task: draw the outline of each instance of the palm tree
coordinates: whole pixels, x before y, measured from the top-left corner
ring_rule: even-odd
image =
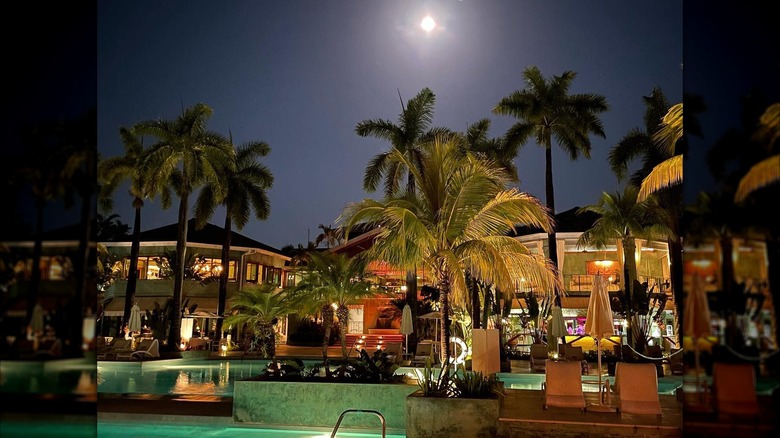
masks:
[[[578,240],[578,246],[584,247],[591,246],[602,249],[619,238],[623,248],[623,288],[627,303],[626,307],[627,319],[631,321],[633,290],[638,277],[635,256],[637,238],[651,239],[668,237],[670,231],[667,225],[666,211],[660,208],[653,197],[642,202],[637,201],[638,188],[628,184],[624,189],[623,194],[618,193],[612,194],[603,192],[597,204],[585,206],[579,209],[577,213],[593,212],[600,216],[591,228],[583,233]],[[627,333],[629,341],[633,341],[630,324]]]
[[[532,66],[524,69],[523,76],[527,85],[526,89],[516,91],[501,100],[493,109],[493,113],[517,117],[520,121],[511,127],[506,136],[524,143],[529,137],[534,136],[538,145],[545,149],[545,171],[546,205],[551,214],[555,215],[555,204],[552,165],[552,143],[553,137],[573,161],[581,155],[590,159],[591,142],[589,134],[606,138],[601,121],[597,114],[607,111],[608,107],[605,97],[593,93],[569,94],[570,85],[576,76],[575,72],[569,71],[545,80],[538,67]],[[549,256],[557,270],[557,244],[554,230],[550,230],[548,234]],[[560,298],[556,296],[557,305]]]
[[[377,291],[372,289],[369,282],[363,279],[366,275],[366,262],[359,257],[350,257],[344,254],[337,254],[329,252],[311,252],[307,263],[300,271],[303,278],[293,290],[292,294],[298,302],[312,313],[319,311],[322,317],[325,330],[323,341],[323,361],[327,361],[327,348],[333,321],[333,313],[335,309],[338,318],[343,358],[347,359],[346,340],[349,313],[348,305],[362,298],[377,296]]]
[[[326,226],[323,224],[319,224],[318,228],[319,228],[323,231],[315,238],[315,247],[319,246],[323,241],[326,243],[326,248],[333,246],[339,245],[342,241],[342,237],[339,229],[330,226]]]
[[[195,205],[196,228],[202,228],[213,214],[218,205],[223,205],[225,209],[224,237],[222,246],[221,259],[222,267],[219,278],[218,314],[223,315],[225,311],[229,270],[229,263],[232,229],[233,223],[239,231],[245,226],[253,212],[258,220],[267,219],[270,213],[270,203],[266,191],[272,187],[274,178],[270,170],[265,166],[256,162],[256,158],[266,156],[270,151],[270,147],[265,142],[250,142],[243,145],[236,150],[234,163],[227,167],[220,168],[220,188],[211,183],[202,188]],[[217,320],[216,338],[221,339],[223,321]],[[221,190],[224,195],[223,199],[216,196]]]
[[[519,181],[517,170],[514,160],[522,143],[522,139],[508,135],[496,138],[489,138],[488,133],[491,122],[489,119],[480,119],[480,120],[468,126],[465,133],[461,134],[464,140],[463,147],[478,157],[492,160],[506,171],[509,176],[511,182],[515,183]]]
[[[366,252],[368,259],[383,260],[400,267],[423,265],[433,271],[440,294],[442,309],[442,349],[447,364],[450,357],[450,327],[451,300],[462,304],[466,298],[466,273],[502,291],[514,291],[516,282],[523,278],[547,291],[559,290],[560,284],[552,264],[540,255],[531,253],[522,243],[507,235],[516,224],[539,227],[547,231],[552,229],[551,216],[538,200],[515,189],[505,189],[509,177],[500,167],[489,161],[479,159],[470,154],[463,155],[455,139],[435,140],[424,148],[416,165],[398,150],[393,150],[390,158],[406,165],[418,184],[416,193],[407,192],[378,201],[369,198],[347,206],[339,218],[348,228],[360,223],[380,225],[374,246]]]
[[[682,137],[681,124],[675,117],[681,117],[681,112],[677,114],[677,109],[670,109],[668,101],[659,88],[654,88],[650,96],[642,96],[645,104],[644,129],[636,128],[629,131],[611,150],[609,156],[610,166],[620,182],[628,178],[627,171],[630,164],[637,160],[641,162],[640,167],[629,176],[628,183],[639,188],[656,167],[670,157],[669,144],[675,144]],[[682,188],[679,184],[672,186],[665,183],[666,189],[657,186],[654,193],[660,204],[666,208],[668,221],[667,225],[671,233],[666,239],[669,248],[672,289],[676,302],[681,303],[683,299],[683,245],[680,226],[683,211]],[[682,329],[682,325],[676,328],[679,334]],[[682,324],[682,317],[677,319],[678,324]],[[669,181],[681,177],[681,173]],[[681,166],[681,161],[673,166]],[[675,151],[676,147],[671,150],[672,155]],[[639,201],[644,199],[640,194]],[[666,138],[661,142],[658,138]],[[677,174],[673,172],[670,176]]]
[[[133,128],[138,135],[149,135],[157,138],[157,143],[153,144],[145,155],[141,172],[155,171],[157,178],[155,182],[161,185],[171,185],[179,197],[178,224],[176,251],[177,258],[172,300],[173,300],[170,332],[168,336],[167,348],[174,348],[180,343],[181,305],[187,240],[189,205],[189,196],[198,187],[208,181],[221,189],[214,194],[221,199],[224,194],[218,183],[221,168],[229,168],[234,160],[234,148],[222,135],[206,130],[206,123],[212,113],[212,109],[203,103],[199,103],[183,111],[181,115],[172,121],[159,119],[140,122]]]
[[[391,144],[391,149],[372,158],[365,170],[363,184],[364,189],[369,192],[376,191],[380,181],[384,176],[384,191],[386,196],[393,196],[399,192],[401,179],[405,172],[407,177],[406,192],[415,193],[415,178],[408,165],[417,166],[420,161],[421,149],[424,142],[431,141],[434,137],[450,135],[451,131],[445,128],[431,128],[436,95],[426,86],[404,106],[401,100],[402,109],[397,124],[385,119],[370,119],[359,122],[356,127],[356,133],[362,137],[368,136],[388,140]],[[410,305],[415,323],[417,322],[417,272],[415,266],[410,266],[406,273],[407,301]],[[403,162],[393,159],[396,151],[407,159]]]
[[[231,314],[225,318],[225,322],[228,326],[245,327],[252,335],[252,341],[265,358],[275,358],[275,333],[274,326],[280,318],[284,318],[294,310],[286,293],[277,289],[273,284],[263,284],[257,286],[240,290],[232,299],[229,311]]]
[[[767,107],[764,113],[760,117],[759,124],[753,135],[754,140],[761,142],[765,147],[769,154],[769,156],[754,164],[746,174],[740,179],[737,190],[735,194],[735,202],[742,202],[753,192],[767,185],[780,181],[780,154],[776,154],[774,146],[780,138],[780,101]]]
[[[131,309],[135,299],[138,273],[138,259],[140,251],[141,211],[144,205],[144,199],[153,198],[159,193],[164,208],[169,208],[171,204],[170,191],[168,185],[158,185],[151,182],[153,176],[142,171],[145,158],[143,142],[132,130],[121,126],[119,132],[124,148],[124,155],[108,158],[100,162],[98,166],[98,179],[100,186],[100,191],[98,201],[102,210],[109,211],[113,208],[113,194],[122,183],[129,182],[129,193],[132,199],[132,205],[135,211],[127,282],[126,286],[123,318],[124,324],[129,320]]]

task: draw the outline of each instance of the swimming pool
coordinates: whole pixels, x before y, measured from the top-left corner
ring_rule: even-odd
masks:
[[[190,437],[194,436],[220,438],[237,438],[241,437],[264,438],[319,438],[330,437],[331,430],[315,430],[259,428],[242,426],[235,427],[224,421],[198,424],[176,421],[163,424],[128,420],[109,420],[101,419],[95,424],[94,419],[89,421],[74,421],[70,419],[43,421],[39,419],[3,419],[2,438],[43,437],[84,437],[97,436],[101,438],[123,438],[129,436],[142,436],[146,438]],[[339,430],[338,437],[368,438],[380,436],[381,426],[377,425],[376,431],[360,433]],[[405,434],[388,434],[387,438],[405,438]]]
[[[121,394],[194,395],[211,395],[223,397],[232,397],[234,382],[261,374],[269,361],[262,360],[207,359],[174,359],[168,360],[141,362],[99,362],[97,373],[98,393]],[[543,373],[497,373],[499,379],[510,389],[527,389],[540,390],[545,377]],[[684,384],[680,376],[659,377],[659,394],[674,394],[677,388]],[[414,368],[402,367],[397,370],[396,374],[414,375]],[[584,383],[583,390],[587,392],[597,392],[598,384]],[[304,361],[307,367],[319,361]],[[585,376],[585,380],[593,380],[596,376]]]
[[[94,359],[81,358],[77,359],[60,359],[44,361],[0,361],[0,394],[34,394],[79,395],[88,396],[96,392],[96,377],[97,373]]]

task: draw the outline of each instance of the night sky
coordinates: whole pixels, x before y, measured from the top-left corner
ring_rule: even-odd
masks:
[[[493,120],[491,135],[500,136],[515,120],[490,113],[498,100],[523,86],[522,69],[537,64],[546,77],[569,69],[578,73],[570,91],[604,94],[612,109],[602,115],[608,139],[593,138],[592,160],[569,161],[557,146],[553,151],[557,210],[594,203],[602,191],[616,191],[620,187],[606,165],[607,152],[629,129],[642,126],[642,97],[659,85],[673,104],[681,99],[683,91],[703,96],[708,110],[698,116],[704,128],[704,139],[692,138],[690,156],[685,165],[685,192],[689,198],[714,184],[703,163],[707,148],[729,128],[739,126],[740,98],[757,88],[772,102],[780,99],[780,50],[774,24],[761,2],[681,2],[537,1],[450,1],[436,2],[368,1],[225,2],[88,2],[45,4],[25,2],[14,18],[20,27],[4,26],[6,97],[1,125],[4,133],[3,155],[21,154],[19,128],[31,122],[77,117],[91,107],[98,107],[97,145],[103,158],[121,153],[118,128],[151,118],[176,118],[182,107],[203,101],[215,110],[208,128],[233,135],[236,143],[255,139],[268,142],[273,152],[263,160],[277,178],[270,195],[272,212],[268,221],[252,221],[241,233],[278,248],[316,238],[318,224],[330,225],[346,203],[374,195],[362,191],[362,176],[369,159],[390,146],[385,141],[358,137],[353,128],[361,120],[381,118],[396,121],[401,108],[398,92],[405,102],[427,85],[438,96],[433,125],[460,130],[483,117]],[[543,152],[531,142],[522,149],[517,159],[522,189],[543,199]],[[149,201],[143,215],[144,230],[176,221],[175,207],[162,212],[157,201]],[[60,205],[47,206],[46,229],[77,222],[78,209],[63,213]],[[122,188],[116,195],[116,211],[126,223],[133,222],[129,199]],[[440,26],[429,36],[418,25],[428,13]],[[12,212],[32,224],[32,215],[23,198]],[[219,210],[211,222],[222,225],[225,216]]]
[[[492,119],[491,136],[501,136],[516,119],[490,113],[498,100],[523,87],[522,69],[535,64],[548,77],[569,70],[577,73],[570,92],[604,94],[611,108],[602,117],[607,139],[592,138],[592,159],[572,162],[557,145],[553,151],[557,211],[595,203],[602,191],[614,192],[621,187],[605,162],[610,148],[632,128],[643,127],[643,97],[659,86],[672,104],[681,101],[683,88],[683,12],[678,1],[609,2],[605,1],[358,1],[269,2],[153,1],[97,2],[97,70],[98,150],[104,158],[122,153],[118,129],[145,119],[175,118],[183,108],[201,101],[215,110],[208,129],[232,135],[235,144],[259,139],[268,143],[272,152],[262,160],[276,177],[270,193],[271,213],[269,220],[250,222],[240,233],[278,248],[316,239],[319,224],[331,225],[346,204],[371,196],[362,189],[363,172],[371,157],[390,148],[387,141],[359,137],[353,129],[361,120],[381,118],[396,122],[401,109],[399,93],[405,102],[427,86],[437,95],[433,125],[461,131],[481,118]],[[528,143],[516,158],[522,189],[544,200],[544,153],[535,143]],[[176,205],[164,212],[158,200],[147,203],[142,216],[143,230],[176,222]],[[115,210],[127,224],[132,222],[131,200],[122,188],[115,197]],[[428,13],[439,25],[428,35],[419,24]],[[210,222],[221,225],[225,214],[219,209]]]

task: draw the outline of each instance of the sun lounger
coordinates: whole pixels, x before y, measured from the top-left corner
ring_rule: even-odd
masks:
[[[607,378],[607,387],[612,390],[612,394],[617,400],[617,409],[620,414],[662,415],[658,389],[656,365],[652,363],[639,363],[617,362],[616,367],[614,385],[610,386]],[[609,404],[609,390],[607,398]]]
[[[40,345],[39,349],[34,352],[33,356],[37,359],[57,358],[62,356],[62,345],[59,339],[45,341]]]
[[[548,356],[547,346],[543,344],[532,344],[530,350],[530,362],[531,370],[537,372],[544,372]]]
[[[412,366],[423,365],[423,367],[426,363],[426,360],[430,358],[431,362],[434,363],[433,352],[433,344],[429,342],[423,343],[422,342],[417,344],[414,356],[412,360]]]
[[[106,348],[98,351],[97,358],[99,360],[113,359],[117,359],[117,355],[127,353],[132,353],[132,340],[120,338],[114,338],[112,342],[106,345]]]
[[[565,343],[564,349],[565,353],[564,356],[567,361],[572,361],[580,363],[582,368],[582,374],[586,376],[589,372],[589,366],[588,361],[584,359],[584,355],[582,347],[575,347]]]
[[[715,362],[712,369],[713,383],[713,390],[716,412],[721,419],[734,416],[759,418],[760,413],[760,407],[757,399],[755,369],[751,363],[729,363]]]
[[[401,361],[402,355],[402,344],[399,342],[391,342],[387,343],[384,352],[387,356],[387,358],[390,362],[397,363]]]
[[[581,366],[579,362],[563,361],[547,361],[545,372],[545,382],[542,383],[543,397],[543,407],[545,410],[549,407],[577,408],[585,411],[586,404],[582,388],[581,371]]]
[[[154,358],[159,357],[159,343],[157,339],[143,339],[139,344],[135,350],[131,354],[131,358],[135,359]]]

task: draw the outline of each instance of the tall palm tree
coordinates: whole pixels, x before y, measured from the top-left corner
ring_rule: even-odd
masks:
[[[341,231],[337,228],[321,224],[317,227],[323,231],[315,238],[315,246],[319,246],[321,242],[326,242],[326,248],[330,248],[331,246],[335,246],[340,244],[342,240]]]
[[[632,309],[633,288],[638,277],[635,256],[637,238],[654,239],[667,237],[671,231],[667,225],[666,211],[660,208],[653,197],[641,202],[637,201],[638,190],[635,186],[627,185],[622,193],[611,194],[603,192],[597,204],[585,206],[579,209],[577,213],[593,212],[600,216],[589,230],[585,231],[578,240],[578,246],[586,247],[591,246],[602,249],[618,238],[623,246],[623,288],[627,302],[626,311],[628,320],[631,321]],[[630,324],[627,333],[629,341],[633,342]]]
[[[406,173],[407,178],[405,191],[415,193],[415,178],[408,165],[416,166],[420,163],[422,145],[435,137],[450,135],[451,131],[445,128],[431,127],[435,103],[435,94],[426,86],[404,106],[401,100],[402,108],[397,124],[385,119],[370,119],[359,122],[356,127],[356,133],[363,138],[368,136],[386,140],[391,143],[391,149],[373,157],[365,170],[363,184],[365,190],[372,192],[377,190],[380,181],[384,176],[384,192],[386,196],[393,196],[401,190],[401,180]],[[406,273],[406,298],[412,310],[413,319],[417,324],[417,272],[415,266],[410,266]],[[392,158],[397,150],[406,160],[402,162]]]
[[[645,104],[644,129],[636,128],[630,130],[611,150],[609,156],[610,166],[620,181],[628,179],[629,184],[639,187],[658,165],[667,160],[671,154],[675,154],[676,146],[670,150],[669,145],[676,144],[682,136],[681,123],[673,118],[678,116],[676,109],[670,109],[669,103],[659,88],[654,88],[649,96],[642,96]],[[680,226],[683,212],[682,187],[678,184],[667,184],[665,188],[657,187],[654,192],[660,204],[666,209],[668,221],[667,225],[672,233],[666,238],[669,250],[672,289],[676,303],[683,303],[683,245]],[[637,160],[641,162],[640,167],[629,176],[627,172],[630,164]],[[678,317],[677,333],[682,331],[682,317]],[[639,194],[638,200],[645,199]],[[664,142],[658,139],[665,138]],[[676,178],[682,177],[680,173]]]
[[[466,133],[461,133],[463,150],[473,153],[476,157],[493,161],[507,173],[510,182],[517,183],[519,180],[514,160],[522,143],[523,139],[512,136],[513,132],[498,138],[488,138],[491,121],[485,118],[467,126]],[[486,321],[488,307],[484,306],[485,316],[480,315],[482,305],[480,301],[480,293],[484,296],[486,303],[490,293],[484,293],[487,289],[484,284],[469,278],[468,284],[471,297],[471,315],[473,328],[481,328],[483,320]]]
[[[551,214],[555,215],[555,206],[552,161],[552,152],[553,138],[573,161],[582,156],[589,159],[591,147],[590,134],[606,138],[601,121],[597,115],[608,110],[608,105],[604,96],[590,93],[570,94],[568,89],[576,76],[576,72],[566,71],[561,75],[545,79],[537,66],[531,66],[524,70],[523,75],[526,85],[526,89],[518,90],[500,100],[493,110],[494,114],[511,115],[520,120],[508,130],[507,137],[517,139],[523,143],[533,135],[537,144],[545,150],[545,175],[546,205]],[[549,257],[558,269],[557,246],[554,230],[549,230],[548,235]],[[558,295],[555,300],[560,304]]]
[[[286,293],[277,289],[273,284],[263,284],[257,286],[240,290],[231,300],[229,312],[232,313],[224,319],[226,325],[240,327],[244,326],[252,335],[252,340],[257,350],[261,352],[264,358],[275,358],[275,333],[274,326],[280,318],[284,318],[294,311],[289,298]]]
[[[766,149],[768,157],[764,158],[752,166],[748,172],[740,179],[735,196],[735,202],[742,202],[753,192],[767,185],[780,181],[780,154],[778,154],[775,146],[780,138],[780,102],[768,106],[759,119],[759,123],[753,135],[754,140],[761,142]]]
[[[223,315],[225,311],[229,270],[229,261],[232,231],[232,224],[240,231],[249,220],[252,212],[258,220],[267,219],[270,214],[270,203],[266,191],[272,187],[274,179],[270,170],[265,166],[257,162],[257,158],[266,156],[271,150],[266,142],[250,142],[242,145],[235,151],[235,162],[230,165],[219,169],[220,174],[219,187],[212,182],[202,188],[195,204],[196,228],[202,228],[213,214],[218,204],[225,207],[224,235],[222,246],[221,259],[222,267],[219,278],[218,314]],[[217,320],[216,338],[221,339],[223,321]],[[217,196],[218,192],[224,193],[222,199]]]
[[[359,257],[350,257],[344,254],[337,254],[329,252],[311,252],[306,264],[300,271],[302,279],[293,290],[292,294],[299,303],[303,303],[302,307],[307,308],[312,313],[319,311],[322,317],[325,330],[323,341],[323,361],[327,361],[327,348],[333,321],[333,313],[335,309],[339,325],[343,358],[347,358],[346,341],[349,314],[348,305],[362,298],[377,296],[377,291],[370,288],[370,283],[364,279],[366,275],[366,262]]]
[[[506,189],[509,177],[498,165],[461,152],[455,139],[435,140],[424,148],[417,164],[397,150],[392,151],[392,159],[403,163],[413,175],[417,184],[416,193],[404,193],[379,201],[368,199],[347,206],[339,218],[348,228],[360,223],[380,225],[374,246],[366,252],[368,259],[383,260],[400,267],[424,265],[434,273],[442,304],[442,349],[447,364],[450,357],[450,326],[451,300],[462,304],[466,298],[466,273],[502,291],[512,291],[521,277],[547,291],[560,290],[560,284],[552,264],[541,255],[533,254],[519,241],[507,236],[516,224],[540,227],[546,231],[552,230],[552,221],[549,214],[536,198],[515,189]]]
[[[177,258],[172,300],[173,301],[170,331],[168,335],[168,348],[174,348],[180,343],[181,312],[180,314],[187,241],[189,206],[189,196],[195,189],[208,182],[218,187],[220,168],[229,168],[234,160],[234,148],[222,135],[206,130],[206,123],[212,114],[213,110],[202,102],[186,109],[174,120],[159,119],[140,122],[133,127],[136,134],[156,137],[157,141],[145,155],[142,172],[154,171],[157,175],[156,183],[163,185],[170,185],[179,197],[178,224],[176,251]],[[221,189],[214,194],[220,198],[225,195]]]
[[[143,142],[132,130],[122,126],[119,131],[124,148],[124,155],[104,159],[98,165],[98,181],[100,185],[100,190],[98,201],[102,210],[109,211],[113,209],[113,195],[120,185],[129,181],[129,192],[134,210],[134,220],[123,314],[123,324],[128,322],[135,297],[138,275],[138,259],[140,251],[141,211],[144,205],[144,200],[160,195],[163,207],[167,209],[171,204],[171,199],[169,186],[152,183],[153,176],[145,172],[144,162],[145,158]]]

